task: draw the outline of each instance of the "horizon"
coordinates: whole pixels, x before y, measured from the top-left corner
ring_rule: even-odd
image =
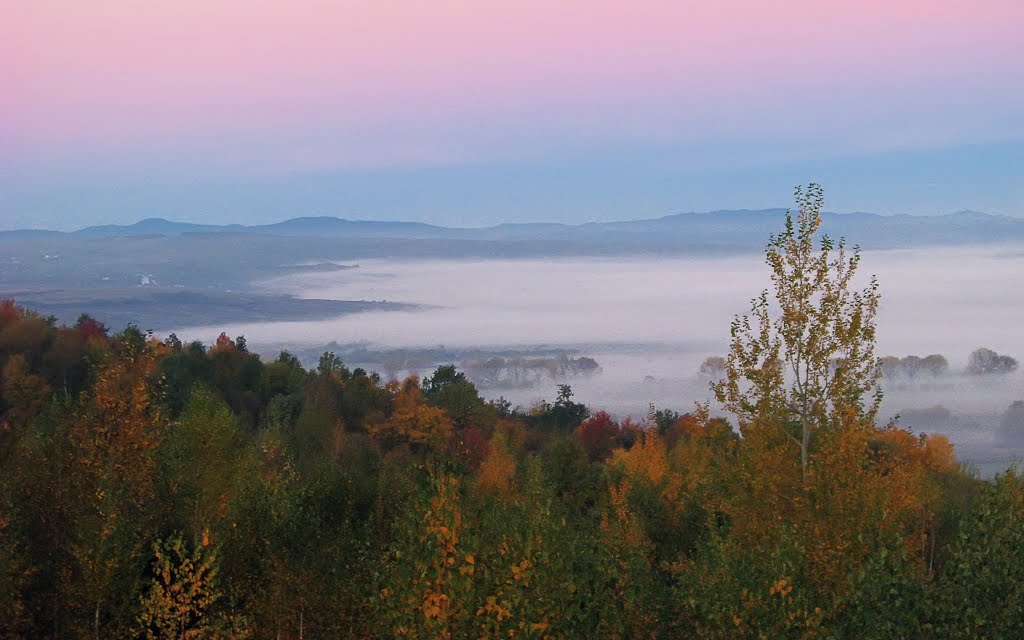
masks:
[[[148,223],[161,223],[210,226],[226,228],[239,227],[244,229],[277,225],[303,220],[325,220],[354,223],[419,224],[444,229],[484,230],[502,226],[535,225],[549,224],[570,227],[623,222],[640,222],[692,215],[709,215],[735,213],[769,213],[793,210],[787,207],[764,207],[758,208],[719,209],[696,211],[684,211],[646,218],[624,218],[612,220],[588,220],[568,222],[519,221],[510,220],[492,224],[473,226],[452,226],[416,220],[396,219],[351,218],[329,215],[303,215],[249,224],[241,222],[206,222],[181,218],[172,219],[159,216],[151,216],[124,223],[109,223],[103,222],[74,227],[56,228],[29,227],[9,228],[0,225],[0,232],[57,232],[71,234],[95,228],[110,227],[133,227]],[[1008,215],[970,209],[933,213],[881,213],[866,211],[822,211],[826,215],[849,216],[864,215],[885,218],[902,217],[925,218],[938,218],[962,215],[977,215],[995,218],[1024,219],[1024,216]]]
[[[119,4],[47,0],[6,5],[0,31],[0,76],[9,88],[0,101],[0,227],[72,229],[156,217],[206,224],[264,224],[303,215],[420,222],[451,227],[482,227],[511,222],[594,222],[656,218],[673,212],[761,208],[765,202],[787,202],[792,186],[813,181],[825,186],[831,210],[923,215],[967,209],[1024,217],[1024,41],[1019,36],[1024,4],[990,0],[866,2],[822,5],[808,0],[670,3],[567,0],[556,7],[536,1],[479,5],[450,0],[425,7],[409,0],[379,3],[269,2],[254,6],[237,2]]]

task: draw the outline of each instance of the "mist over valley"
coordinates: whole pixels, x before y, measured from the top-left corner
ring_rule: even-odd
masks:
[[[689,412],[697,401],[711,401],[710,376],[698,372],[704,359],[727,352],[729,325],[734,315],[748,311],[750,299],[770,284],[763,256],[748,252],[730,257],[479,260],[361,260],[358,269],[291,274],[256,283],[257,290],[304,299],[365,300],[410,305],[397,311],[372,310],[320,320],[280,322],[247,322],[172,328],[181,339],[212,341],[221,331],[246,337],[251,347],[273,358],[281,348],[299,354],[311,365],[325,348],[335,351],[349,364],[380,372],[382,376],[428,375],[437,365],[452,362],[465,369],[487,397],[503,397],[524,408],[555,397],[557,383],[570,384],[579,403],[640,419],[651,406]],[[881,380],[885,395],[881,415],[886,420],[901,414],[900,424],[921,432],[948,434],[956,444],[959,455],[988,473],[1023,455],[1024,438],[1003,433],[999,424],[1010,405],[1024,396],[1024,371],[987,375],[965,374],[969,354],[981,346],[1018,358],[1024,351],[1019,329],[1024,321],[1024,255],[1019,245],[866,251],[862,258],[862,280],[875,273],[882,293],[876,357],[942,354],[950,366],[942,374],[899,375]],[[478,365],[494,356],[533,370],[514,384],[489,384]],[[559,374],[558,358],[592,357],[600,369]]]
[[[116,329],[129,323],[157,333],[210,343],[221,333],[246,336],[251,347],[270,359],[286,348],[311,366],[325,349],[384,378],[429,374],[439,364],[456,363],[489,398],[503,397],[524,409],[555,396],[558,384],[570,384],[578,401],[623,416],[644,417],[652,406],[686,412],[710,397],[711,376],[697,372],[704,360],[727,352],[729,324],[770,281],[761,250],[768,235],[781,227],[784,209],[673,215],[658,219],[582,225],[529,224],[463,229],[399,222],[365,222],[326,218],[299,218],[268,226],[197,225],[149,219],[134,225],[90,227],[74,233],[30,231],[0,232],[0,284],[3,294],[66,323],[85,311]],[[942,376],[883,380],[882,418],[902,417],[901,424],[923,432],[947,433],[956,442],[959,455],[989,471],[1021,456],[1024,437],[1007,436],[999,426],[1012,403],[1024,397],[1023,372],[986,376],[964,375],[968,354],[982,346],[1012,357],[1023,357],[1024,221],[963,211],[934,217],[825,214],[825,232],[864,246],[859,286],[875,273],[881,290],[876,357],[942,354],[950,366]]]

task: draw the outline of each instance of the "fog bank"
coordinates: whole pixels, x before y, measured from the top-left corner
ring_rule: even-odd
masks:
[[[210,341],[221,331],[246,336],[251,346],[306,346],[362,343],[381,348],[446,346],[452,348],[564,347],[599,360],[600,374],[570,381],[580,401],[621,414],[644,415],[649,403],[684,411],[709,397],[708,380],[696,374],[703,358],[726,352],[731,318],[748,310],[750,300],[771,283],[761,254],[725,258],[424,261],[367,261],[348,271],[291,274],[259,285],[270,291],[310,298],[385,301],[421,304],[418,310],[362,313],[317,322],[281,322],[183,328],[176,333],[183,338]],[[1020,455],[1009,442],[990,433],[1000,414],[1013,400],[1024,399],[1024,379],[1021,372],[999,377],[968,377],[960,374],[972,349],[983,346],[1024,360],[1024,251],[1019,247],[876,251],[863,254],[861,286],[870,274],[877,274],[883,299],[878,319],[878,355],[943,354],[950,362],[950,373],[941,379],[889,384],[883,414],[942,405],[955,416],[926,430],[950,433],[964,453],[981,462]],[[502,394],[525,407],[541,398],[554,399],[554,384],[546,389],[483,390],[490,397]]]

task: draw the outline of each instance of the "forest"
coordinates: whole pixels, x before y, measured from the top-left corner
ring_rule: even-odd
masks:
[[[769,242],[765,257],[774,283],[729,327],[730,353],[716,364],[715,395],[725,413],[700,404],[684,412],[652,406],[647,416],[623,419],[575,402],[570,386],[556,386],[552,400],[525,409],[483,397],[464,373],[447,364],[423,379],[385,380],[325,352],[312,370],[286,351],[271,361],[249,351],[244,338],[223,334],[212,344],[157,338],[131,325],[116,333],[88,315],[64,325],[6,299],[0,310],[0,638],[999,638],[1024,638],[1024,479],[1014,469],[985,482],[957,461],[950,441],[876,421],[881,366],[873,347],[879,284],[854,289],[860,254],[820,234],[820,192],[813,187],[797,193],[798,211]]]

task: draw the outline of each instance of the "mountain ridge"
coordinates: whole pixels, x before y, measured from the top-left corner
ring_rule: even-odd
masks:
[[[513,222],[481,227],[451,227],[413,221],[348,219],[334,216],[300,216],[272,223],[249,225],[235,223],[222,225],[177,221],[159,217],[148,217],[131,224],[121,225],[116,224],[94,225],[71,231],[40,229],[0,230],[2,236],[66,236],[92,238],[130,237],[152,235],[176,236],[188,233],[245,233],[290,236],[409,238],[498,239],[541,233],[582,233],[663,230],[674,227],[703,227],[740,224],[761,227],[761,223],[770,224],[773,230],[788,209],[782,208],[728,209],[699,212],[681,212],[654,218],[577,223]],[[854,223],[895,227],[927,227],[930,222],[941,225],[986,224],[1024,229],[1024,218],[966,210],[928,216],[901,214],[884,215],[870,212],[824,213],[825,228],[847,227]]]

